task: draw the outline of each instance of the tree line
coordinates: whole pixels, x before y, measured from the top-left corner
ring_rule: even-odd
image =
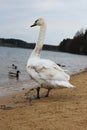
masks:
[[[80,54],[87,55],[87,30],[84,31],[82,28],[81,30],[77,32],[73,38],[74,39],[65,39],[60,43],[59,48],[58,46],[59,51],[67,52],[76,54]]]
[[[0,46],[7,47],[14,47],[21,48],[34,49],[35,45],[35,43],[28,43],[22,40],[16,39],[10,39],[0,38]],[[58,46],[50,45],[44,45],[43,48],[43,50],[54,51],[58,51]]]
[[[76,54],[87,55],[87,30],[84,31],[82,28],[81,30],[76,32],[75,36],[71,39],[69,38],[63,40],[63,42],[62,40],[58,46],[50,45],[46,45],[46,43],[43,47],[43,50],[54,51],[59,51],[72,53]],[[25,48],[33,49],[35,47],[35,43],[28,43],[24,41],[17,39],[10,39],[0,38],[0,46],[14,47]]]

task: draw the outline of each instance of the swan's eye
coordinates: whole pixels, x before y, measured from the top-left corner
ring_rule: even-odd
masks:
[[[37,23],[39,21],[37,20],[34,22]]]

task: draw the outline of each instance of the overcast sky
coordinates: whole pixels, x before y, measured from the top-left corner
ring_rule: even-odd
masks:
[[[87,29],[87,0],[0,0],[0,38],[15,38],[23,40],[29,42],[37,42],[37,39],[39,31],[39,27],[31,28],[30,29],[30,25],[32,25],[36,19],[40,18],[44,18],[46,20],[47,24],[47,29],[45,41],[45,44],[50,44],[57,45],[65,38],[72,38],[75,34],[76,32],[82,28]]]

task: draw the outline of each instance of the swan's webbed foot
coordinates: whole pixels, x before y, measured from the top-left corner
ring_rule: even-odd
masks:
[[[40,96],[36,96],[35,99],[40,99]]]
[[[49,94],[47,93],[43,96],[45,97],[49,97]]]
[[[35,91],[37,91],[37,95],[32,95],[28,96],[29,92],[35,92],[34,91],[34,89],[29,90],[26,94],[25,92],[25,96],[27,96],[28,101],[29,99],[29,104],[32,105],[32,100],[36,99],[45,98],[43,97],[48,97],[49,95],[49,93],[51,89],[49,88],[46,94],[45,94],[41,96],[40,95],[40,87],[37,87],[37,89]],[[33,93],[31,93],[31,94],[32,94]]]
[[[48,90],[46,94],[41,96],[40,95],[40,87],[37,87],[36,91],[37,89],[37,94],[34,98],[34,99],[38,99],[46,97],[48,97],[51,90],[50,87]]]
[[[47,93],[46,93],[45,97],[48,97],[51,90],[52,89],[48,89]]]

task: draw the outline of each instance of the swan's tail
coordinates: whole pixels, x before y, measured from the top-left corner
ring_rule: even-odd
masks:
[[[56,84],[61,87],[65,87],[70,88],[76,87],[67,81],[56,81]]]

